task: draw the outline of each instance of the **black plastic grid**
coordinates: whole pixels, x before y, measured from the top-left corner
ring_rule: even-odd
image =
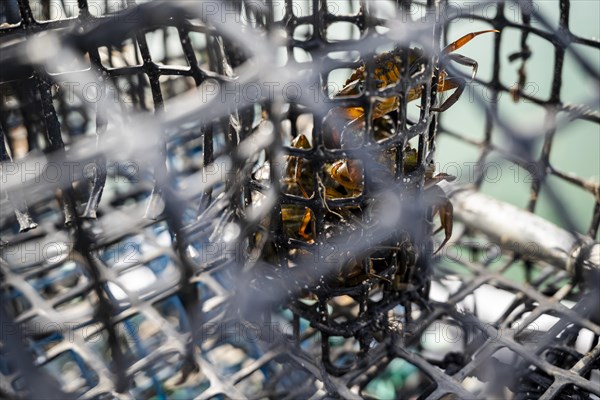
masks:
[[[170,176],[183,190],[203,167],[224,154],[230,154],[237,177],[211,189],[191,191],[191,197],[166,184],[166,170],[150,166],[156,185],[130,175],[121,167],[107,171],[129,182],[124,192],[116,190],[110,203],[101,205],[98,220],[91,223],[72,213],[74,231],[63,228],[61,206],[50,194],[34,196],[37,201],[29,204],[34,221],[41,226],[26,233],[2,235],[11,242],[3,248],[3,276],[13,316],[3,314],[6,330],[1,391],[8,396],[23,394],[27,388],[34,397],[67,397],[63,390],[87,397],[123,393],[136,397],[175,396],[203,398],[369,396],[369,384],[385,374],[393,359],[403,359],[418,371],[413,383],[396,386],[397,395],[423,394],[436,399],[452,393],[460,398],[479,397],[482,392],[468,392],[467,379],[489,382],[488,396],[504,397],[511,390],[516,398],[597,395],[598,348],[597,287],[593,281],[586,286],[571,283],[568,274],[550,265],[525,263],[531,279],[527,286],[506,277],[508,270],[523,263],[517,254],[505,254],[506,262],[499,270],[489,266],[476,248],[471,262],[456,258],[463,272],[439,266],[433,279],[437,282],[460,277],[463,284],[442,303],[426,298],[429,267],[427,234],[416,235],[417,254],[412,246],[390,253],[398,263],[384,273],[393,278],[401,263],[417,257],[416,289],[396,290],[379,277],[363,277],[360,285],[317,285],[324,274],[318,267],[332,251],[355,249],[353,241],[331,242],[326,234],[328,210],[316,195],[310,200],[280,192],[275,210],[287,203],[310,207],[315,217],[316,246],[286,237],[280,218],[273,218],[269,228],[243,211],[259,190],[265,190],[263,183],[249,180],[252,165],[245,165],[243,140],[250,136],[257,119],[254,110],[240,110],[239,116],[227,116],[199,128],[180,128],[165,144]],[[164,97],[175,95],[192,86],[187,81],[160,83],[160,76],[191,76],[198,86],[208,77],[229,81],[222,60],[226,53],[232,66],[243,65],[245,56],[219,42],[218,30],[205,50],[209,69],[200,67],[191,41],[181,40],[185,61],[191,66],[188,70],[155,65],[141,31],[135,34],[143,65],[108,70],[99,53],[90,49],[90,58],[98,73],[113,77],[147,75],[147,79],[127,79],[133,105],[145,110],[151,93],[153,110],[160,116]],[[272,31],[282,26],[290,38],[298,24],[313,23],[313,39],[301,42],[288,41],[288,57],[296,46],[315,53],[312,59],[341,44],[324,44],[322,26],[331,21],[353,21],[365,33],[377,22],[356,7],[356,16],[327,15],[328,3],[313,1],[313,16],[295,17],[293,3],[288,2],[282,21],[276,22],[268,14],[257,25]],[[5,123],[29,102],[20,98],[14,111],[8,110],[10,101],[3,102],[2,123],[9,135],[23,123],[30,138],[49,135],[59,122],[48,94],[35,98],[52,84],[39,74],[25,95],[32,107],[34,121]],[[256,229],[272,229],[277,259],[275,267],[262,258],[245,258],[236,246],[233,251],[212,253],[203,247],[241,222],[242,236],[254,241]],[[374,153],[395,147],[398,163],[406,140],[418,135],[420,160],[423,164],[437,124],[424,95],[422,121],[406,121],[406,103],[394,117],[399,132],[395,139],[375,146]],[[460,312],[461,302],[486,285],[517,295],[507,311],[490,324]],[[435,321],[453,324],[463,331],[463,351],[448,352],[441,360],[418,343]],[[368,152],[332,150],[314,145],[322,141],[319,118],[314,118],[313,149],[305,153],[285,146],[286,153],[305,157],[316,175],[327,161],[356,156],[368,163]],[[185,23],[176,6],[143,8],[137,23],[154,27],[172,12],[180,39],[189,38],[189,32],[206,32],[210,29]],[[120,282],[118,277],[135,271],[154,275],[157,283],[139,292],[121,293],[108,285]],[[292,103],[284,114],[280,102],[265,104],[269,121],[290,119],[293,136],[304,107]],[[124,38],[114,25],[100,26],[77,44],[120,42]],[[360,198],[332,201],[330,207],[365,206],[378,188],[376,182],[369,183],[369,169],[367,165],[365,192]],[[83,293],[95,306],[73,314],[56,314],[55,306],[69,303]],[[32,252],[33,261],[25,263],[23,250],[40,240],[38,250],[65,243],[57,260]],[[167,206],[157,222],[141,218],[143,213],[153,218],[155,209],[144,211],[151,189],[160,194]],[[529,336],[528,326],[544,313],[561,317],[549,331]],[[280,268],[290,258],[289,248],[311,250],[318,255],[291,269]],[[365,248],[388,247],[389,237],[367,227],[353,238],[372,238]],[[12,362],[27,351],[11,332],[23,332],[42,374],[26,360],[15,368]],[[57,109],[64,113],[58,130],[70,140],[85,128],[69,130],[63,116],[75,111],[62,102],[59,90]],[[277,137],[267,154],[272,166],[283,160],[279,149],[286,134],[276,127]],[[584,328],[593,335],[590,351],[583,355],[575,350],[574,341]],[[491,106],[482,158],[493,148],[491,126],[502,122]],[[49,335],[36,335],[36,323],[48,324],[46,320],[63,323]],[[38,279],[38,275],[65,268],[72,277]],[[29,18],[32,32],[63,26],[64,21],[39,25]],[[513,363],[490,357],[503,347],[510,350]],[[259,331],[262,340],[249,340],[248,332],[257,327],[273,327],[273,332]],[[561,105],[557,94],[544,105],[552,116]],[[541,163],[547,166],[552,132],[548,133]],[[597,187],[568,175],[569,180],[597,194]],[[495,29],[516,25],[498,16],[492,22]],[[593,239],[598,228],[598,201],[589,233]],[[97,107],[96,131],[103,132],[102,107]],[[41,381],[58,372],[62,387]],[[551,38],[559,55],[564,52],[560,34]],[[491,83],[484,83],[496,93],[502,88],[496,75]],[[271,185],[281,191],[275,167],[270,174]],[[528,26],[526,16],[518,28],[548,37]],[[86,195],[72,194],[72,204],[82,204]],[[309,300],[299,283],[309,285],[314,298]],[[85,11],[72,23],[90,23]],[[570,310],[558,301],[566,299],[578,302]],[[9,219],[4,226],[15,233],[16,221]],[[578,117],[597,122],[593,113],[582,113]],[[64,279],[64,289],[52,289],[57,279]],[[49,139],[49,148],[62,147],[61,141]],[[6,28],[1,35],[14,36],[17,28]],[[135,256],[131,262],[122,258],[130,249]],[[29,15],[25,2],[19,2],[22,15]],[[563,5],[563,22],[568,19],[568,5]],[[532,198],[538,197],[540,184],[535,183]],[[404,77],[400,83],[408,87],[413,81]],[[320,191],[314,174],[313,193]],[[413,210],[414,221],[425,219]],[[560,87],[560,72],[552,87]],[[406,185],[396,190],[406,196]],[[432,83],[424,79],[427,94]],[[351,322],[335,323],[340,316]],[[597,49],[597,42],[583,41]],[[458,240],[468,243],[469,235]],[[429,68],[421,76],[432,75]]]

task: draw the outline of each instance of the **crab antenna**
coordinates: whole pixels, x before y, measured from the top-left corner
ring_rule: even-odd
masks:
[[[487,30],[475,32],[470,33],[449,44],[448,46],[443,49],[442,54],[448,54],[457,50],[468,43],[475,37],[485,33],[489,33],[494,32],[498,34],[499,30],[493,29],[491,30]]]

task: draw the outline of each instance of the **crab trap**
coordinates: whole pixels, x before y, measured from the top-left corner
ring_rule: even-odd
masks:
[[[3,0],[0,4],[0,194],[0,397],[11,399],[64,399],[419,398],[600,399],[600,156],[600,33],[597,26],[598,3],[586,1],[536,2],[532,0],[487,2],[326,0],[145,1],[125,0]]]

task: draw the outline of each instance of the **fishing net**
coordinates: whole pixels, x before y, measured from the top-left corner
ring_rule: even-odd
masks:
[[[4,0],[0,6],[1,255],[0,396],[8,398],[491,398],[598,399],[600,395],[600,259],[599,114],[599,47],[592,2],[507,2],[266,0],[214,1]],[[480,33],[470,42],[447,46],[472,31]]]

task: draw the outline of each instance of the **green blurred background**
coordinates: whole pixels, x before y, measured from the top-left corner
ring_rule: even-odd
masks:
[[[567,122],[557,129],[550,155],[550,163],[556,169],[596,183],[600,180],[600,126],[596,123],[580,120]],[[569,227],[545,192],[549,186],[557,195],[564,212],[572,219],[578,232],[586,234],[591,223],[595,202],[592,194],[555,176],[549,176],[539,198],[535,213],[565,228]],[[531,185],[531,176],[528,171],[506,161],[496,152],[491,152],[485,161],[491,165],[481,191],[520,207],[525,207],[529,200]],[[524,100],[514,102],[508,93],[503,93],[497,104],[500,118],[520,133],[536,140],[534,159],[539,159],[544,140],[546,112],[543,107]],[[554,71],[554,48],[550,42],[535,35],[530,35],[528,41],[532,54],[526,65],[527,78],[524,91],[544,100],[549,99]],[[484,88],[478,84],[465,91],[456,105],[442,115],[440,121],[445,126],[476,141],[484,140],[485,113],[469,90],[477,91],[485,97]],[[600,108],[598,97],[600,88],[591,85],[585,74],[577,64],[571,52],[567,51],[562,74],[563,81],[560,96],[562,103],[577,105],[586,104],[597,113]],[[461,182],[469,183],[468,168],[464,163],[476,162],[480,151],[478,147],[447,135],[440,135],[437,149],[436,160],[441,171],[456,174],[456,165],[463,167],[459,177]],[[584,38],[600,40],[600,2],[585,0],[571,0],[570,29],[574,34]],[[517,29],[507,28],[502,33],[500,80],[506,87],[512,87],[518,80],[520,61],[510,62],[508,58],[510,54],[520,51],[521,33]],[[481,35],[459,51],[463,55],[476,59],[479,63],[478,78],[486,82],[492,79],[494,34]],[[477,21],[462,20],[451,23],[447,38],[452,41],[466,33],[493,28],[488,24]],[[559,19],[559,1],[535,1],[534,6],[557,28]],[[595,67],[596,71],[600,70],[600,52],[581,45],[572,45]],[[501,149],[508,149],[506,133],[495,126],[492,132],[492,144]],[[520,22],[520,11],[513,5],[507,3],[505,11],[507,19]],[[531,23],[535,28],[546,29],[535,18]],[[494,7],[489,7],[486,14],[491,17],[496,13]],[[467,7],[468,1],[451,3]],[[565,113],[560,113],[557,118],[561,120],[567,119]]]

